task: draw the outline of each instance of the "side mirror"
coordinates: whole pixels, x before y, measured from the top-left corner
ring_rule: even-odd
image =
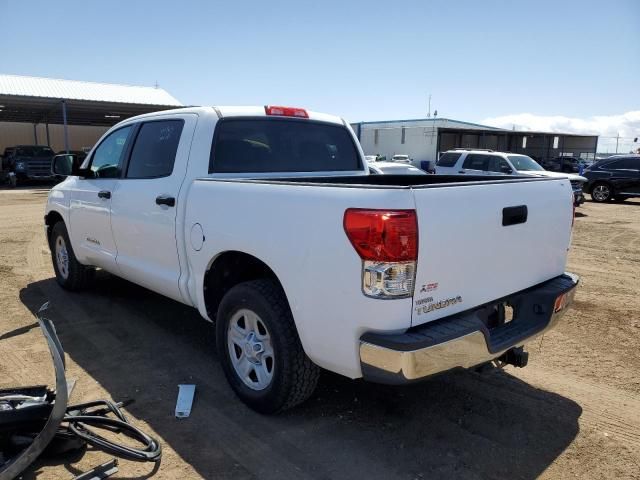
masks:
[[[67,177],[74,174],[74,155],[58,155],[53,158],[52,165],[52,172],[54,175]]]
[[[510,168],[508,167],[502,167],[501,169],[501,173],[508,174],[512,174],[513,172],[514,171]]]
[[[52,173],[57,176],[64,176],[62,177],[70,176],[93,177],[91,170],[79,168],[84,160],[80,158],[76,155],[68,154],[62,154],[54,157],[52,164]]]

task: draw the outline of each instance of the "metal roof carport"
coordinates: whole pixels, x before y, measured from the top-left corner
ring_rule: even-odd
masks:
[[[456,148],[476,148],[524,154],[529,156],[540,162],[552,158],[563,156],[571,156],[588,160],[594,160],[597,148],[598,136],[594,135],[581,135],[564,133],[484,129],[438,128],[437,151],[442,152]]]
[[[50,144],[48,124],[60,124],[64,126],[64,140],[65,150],[69,150],[68,125],[109,127],[129,117],[150,112],[182,107],[181,103],[163,89],[151,87],[131,86],[10,75],[0,75],[0,122],[16,122],[33,124],[35,141],[37,141],[36,124],[46,124],[47,144]]]

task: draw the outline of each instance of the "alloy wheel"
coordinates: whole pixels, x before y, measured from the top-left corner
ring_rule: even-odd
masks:
[[[272,380],[274,371],[274,352],[270,334],[264,323],[256,313],[247,309],[241,309],[234,314],[230,320],[227,330],[227,344],[231,363],[236,373],[245,385],[253,390],[264,390],[269,386]]]
[[[601,184],[599,185],[598,185],[593,189],[592,194],[595,200],[600,201],[605,201],[609,199],[610,195],[610,189],[607,185]]]
[[[69,275],[69,257],[68,252],[64,238],[61,235],[57,237],[55,244],[55,254],[58,270],[61,276],[65,279],[67,279]]]

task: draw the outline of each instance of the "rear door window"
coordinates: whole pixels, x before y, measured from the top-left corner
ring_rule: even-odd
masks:
[[[461,153],[443,153],[440,157],[436,165],[442,167],[454,167],[461,155]]]
[[[344,126],[306,120],[271,118],[255,118],[253,119],[227,119],[219,121],[214,138],[210,158],[209,173],[246,173],[279,172],[354,171],[362,168],[360,157],[352,137]]]
[[[620,170],[625,169],[635,170],[636,169],[640,169],[640,158],[629,157],[617,159],[607,164],[605,168],[612,169],[616,169]]]
[[[143,123],[136,138],[127,169],[126,178],[142,179],[147,178],[157,178],[169,176],[173,170],[176,154],[184,122],[181,119],[148,122]]]
[[[489,165],[490,156],[482,154],[468,154],[463,164],[463,169],[468,169],[477,170],[488,171]]]

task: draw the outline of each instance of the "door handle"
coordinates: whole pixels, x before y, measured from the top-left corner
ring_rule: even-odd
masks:
[[[174,207],[175,205],[175,198],[167,195],[159,195],[156,199],[155,201],[157,205],[165,205],[169,207]]]
[[[101,198],[106,199],[110,199],[111,197],[111,192],[109,191],[104,190],[98,192],[98,197]]]
[[[521,205],[519,206],[506,207],[501,211],[503,212],[502,225],[507,226],[519,224],[526,223],[528,215],[528,209],[526,205]]]

